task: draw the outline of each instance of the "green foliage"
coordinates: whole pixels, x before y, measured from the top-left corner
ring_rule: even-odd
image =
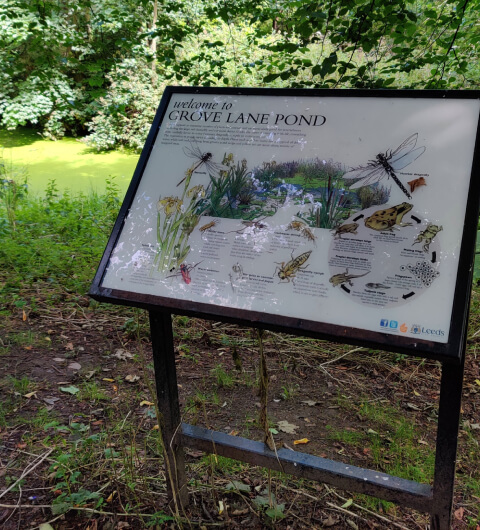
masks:
[[[107,74],[115,69],[119,57],[132,58],[136,57],[151,58],[147,37],[141,37],[148,27],[148,20],[153,8],[150,0],[79,0],[73,3],[66,0],[4,0],[0,7],[0,69],[2,76],[0,87],[0,111],[3,126],[10,128],[26,124],[38,124],[48,137],[55,138],[63,135],[66,129],[74,132],[81,131],[86,120],[96,113],[96,99],[105,92],[109,84]]]
[[[48,186],[45,198],[23,196],[17,201],[15,209],[15,225],[5,224],[0,232],[0,272],[0,280],[4,283],[0,296],[0,306],[14,310],[19,306],[32,308],[34,298],[25,300],[19,297],[24,287],[48,285],[52,302],[60,297],[64,299],[67,293],[85,294],[88,289],[95,270],[94,268],[103,251],[115,217],[118,211],[118,199],[115,195],[116,189],[113,183],[105,196],[79,194],[74,197],[68,193],[58,194],[54,181]],[[5,204],[0,200],[0,218],[6,214]]]
[[[138,150],[142,149],[155,114],[164,86],[155,73],[145,62],[130,59],[122,62],[115,71],[106,76],[110,86],[104,97],[99,99],[99,109],[97,113],[87,125],[90,133],[86,138],[87,143],[101,150],[111,149],[120,145],[131,147]]]

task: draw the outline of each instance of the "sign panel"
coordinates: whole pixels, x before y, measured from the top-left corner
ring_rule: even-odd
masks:
[[[463,93],[429,93],[334,91],[273,91],[167,88],[121,216],[91,291],[99,299],[118,299],[134,304],[198,310],[203,314],[264,321],[289,328],[297,326],[314,333],[392,345],[432,356],[455,356],[462,332],[454,328],[453,312],[456,295],[466,306],[468,285],[461,294],[457,277],[469,267],[461,253],[464,229],[470,222],[475,231],[479,192],[471,185],[480,106],[478,93]]]

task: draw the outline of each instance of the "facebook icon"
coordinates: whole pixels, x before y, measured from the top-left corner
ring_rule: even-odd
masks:
[[[388,320],[386,319],[381,319],[380,324],[381,327],[388,327]]]

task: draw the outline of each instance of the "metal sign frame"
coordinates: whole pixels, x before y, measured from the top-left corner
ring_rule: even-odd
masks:
[[[332,323],[326,323],[261,311],[254,311],[139,292],[105,286],[103,282],[130,212],[172,97],[179,94],[187,96],[213,95],[220,97],[257,96],[322,99],[328,107],[329,98],[361,98],[383,100],[390,98],[413,100],[480,100],[480,91],[410,91],[217,89],[213,88],[167,87],[162,100],[89,293],[94,299],[104,302],[140,307],[149,310],[159,406],[163,417],[163,436],[170,469],[175,471],[169,486],[171,495],[175,494],[182,504],[187,502],[182,446],[192,447],[339,486],[346,489],[376,496],[432,514],[432,528],[445,529],[449,527],[451,512],[465,350],[480,192],[479,163],[479,131],[477,126],[471,170],[465,205],[461,207],[464,217],[458,262],[447,343],[385,333]],[[179,428],[180,424],[171,317],[172,313],[216,320],[373,348],[439,360],[442,364],[442,372],[434,484],[430,486],[304,454],[285,450],[271,452],[264,444],[184,424]]]

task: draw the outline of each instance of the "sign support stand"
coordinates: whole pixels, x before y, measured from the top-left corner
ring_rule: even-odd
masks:
[[[454,486],[456,457],[458,442],[458,428],[460,420],[465,354],[465,345],[464,343],[460,365],[442,363],[442,372],[440,392],[440,399],[438,416],[434,482],[433,487],[433,501],[431,525],[432,530],[439,530],[448,529],[450,524]]]
[[[177,434],[181,426],[181,420],[178,395],[171,314],[158,311],[150,311],[149,314],[154,366],[158,408],[161,417],[158,418],[164,449],[166,480],[169,500],[177,503],[179,508],[187,506],[188,501],[188,493],[186,485],[184,454],[180,438]]]
[[[226,434],[212,430],[181,423],[176,372],[171,312],[149,311],[158,405],[161,416],[160,422],[165,454],[167,489],[170,500],[176,499],[181,508],[188,506],[188,496],[183,447],[187,447],[284,472],[296,476],[327,483],[347,490],[371,495],[431,514],[431,530],[449,530],[452,508],[458,428],[460,417],[464,361],[459,365],[442,362],[442,371],[438,420],[434,482],[433,487],[383,473],[357,467],[295,451],[280,449],[276,452],[270,451],[264,443]]]

